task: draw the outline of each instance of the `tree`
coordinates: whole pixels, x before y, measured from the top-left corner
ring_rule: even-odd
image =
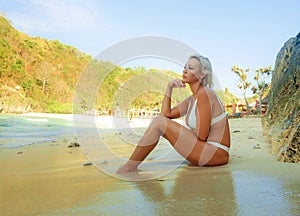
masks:
[[[258,111],[260,115],[262,113],[261,104],[262,98],[264,94],[269,87],[270,83],[267,82],[267,80],[269,76],[272,72],[271,66],[268,66],[268,67],[256,69],[254,80],[256,80],[256,87],[254,84],[251,89],[252,89],[253,94],[258,94],[259,100],[259,107]]]
[[[23,80],[21,85],[25,93],[25,97],[27,97],[27,95],[28,91],[32,90],[33,84],[32,80],[28,79],[27,80]]]
[[[229,91],[228,87],[225,87],[225,91],[224,100],[224,104],[226,108],[227,100],[227,96],[229,92]]]
[[[243,95],[246,103],[247,109],[248,111],[249,105],[248,101],[246,97],[246,93],[247,89],[251,86],[251,83],[247,81],[247,76],[250,69],[248,68],[245,70],[242,68],[236,65],[234,65],[231,70],[238,75],[239,78],[238,82],[239,82],[237,86],[243,91]]]
[[[43,62],[42,62],[38,69],[37,78],[41,83],[42,87],[42,91],[45,95],[46,87],[50,82],[51,78],[53,77],[53,73],[55,70],[55,69],[51,64],[46,61],[45,61]]]

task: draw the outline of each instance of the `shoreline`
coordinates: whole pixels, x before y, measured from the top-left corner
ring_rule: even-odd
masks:
[[[50,118],[67,120],[72,121],[77,125],[82,125],[88,127],[89,125],[94,126],[101,129],[116,129],[137,128],[143,128],[147,127],[150,123],[152,119],[150,118],[132,118],[130,121],[129,119],[124,117],[108,116],[99,116],[87,115],[67,114],[63,114],[43,113],[39,113],[31,112],[33,113],[19,114],[16,115],[20,116],[30,117],[43,118]],[[181,119],[176,119],[174,120],[182,124],[184,121]]]
[[[270,145],[263,133],[259,118],[242,118],[229,120],[232,144],[230,152],[230,162],[226,165],[215,167],[191,167],[184,163],[165,175],[146,181],[134,182],[126,181],[108,174],[98,169],[95,164],[85,166],[89,161],[81,148],[68,148],[69,141],[57,141],[30,145],[13,149],[0,149],[0,215],[54,215],[132,215],[132,212],[138,212],[145,215],[163,213],[167,215],[195,214],[232,215],[296,215],[300,208],[299,204],[300,190],[300,164],[289,164],[277,161],[275,156],[270,153]],[[122,140],[114,133],[108,133],[102,138],[108,143],[120,143],[111,150],[121,156],[128,157],[132,149],[130,145],[121,145]],[[154,162],[150,159],[149,163],[159,164],[161,171],[167,171],[168,160],[156,159],[154,153]],[[106,159],[105,166],[115,169],[124,162]],[[138,175],[146,175],[147,165],[140,168],[146,170]],[[95,138],[90,137],[92,144]],[[263,214],[265,209],[269,211]]]
[[[90,123],[95,123],[97,127],[102,128],[113,129],[117,127],[118,128],[126,128],[131,127],[135,128],[140,127],[147,127],[151,120],[152,119],[145,119],[147,118],[142,119],[134,118],[130,122],[128,118],[120,118],[113,116],[100,116],[86,115],[68,114],[64,114],[42,113],[36,113],[32,112],[34,113],[19,114],[17,115],[29,117],[46,118],[51,118],[67,120],[75,122],[75,124]]]

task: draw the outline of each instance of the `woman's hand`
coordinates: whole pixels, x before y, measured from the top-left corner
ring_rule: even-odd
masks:
[[[185,102],[187,101],[181,103],[181,105],[171,108],[171,100],[173,89],[174,88],[182,88],[186,87],[185,83],[180,79],[175,79],[171,81],[170,81],[167,86],[164,98],[162,103],[161,114],[163,116],[171,119],[175,118],[179,118],[184,113],[185,115],[188,104]]]
[[[180,79],[175,79],[171,81],[168,85],[169,87],[174,88],[182,88],[186,87],[185,83]]]

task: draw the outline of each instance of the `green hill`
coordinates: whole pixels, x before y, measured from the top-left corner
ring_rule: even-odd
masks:
[[[88,66],[80,78],[76,89],[75,102],[75,113],[79,113],[88,112],[94,109],[111,112],[115,109],[120,109],[126,112],[130,109],[141,109],[152,110],[156,108],[160,108],[164,95],[167,84],[175,78],[179,78],[180,75],[171,71],[167,71],[156,69],[151,69],[147,70],[143,67],[139,67],[134,69],[130,68],[123,68],[112,64],[108,62],[104,62],[92,61]],[[173,96],[173,103],[176,104],[180,102],[190,94],[189,89],[175,89]]]
[[[238,101],[238,98],[232,94],[233,93],[227,92],[225,94],[225,91],[219,90],[217,90],[216,93],[224,105],[227,104],[232,104]]]
[[[11,113],[32,111],[39,112],[66,113],[71,113],[73,109],[73,105],[74,91],[80,76],[87,66],[92,67],[98,73],[98,77],[105,77],[99,88],[97,94],[95,103],[85,104],[90,98],[89,92],[82,91],[87,95],[81,100],[82,105],[81,110],[83,111],[95,108],[101,110],[109,110],[112,106],[125,104],[121,101],[125,98],[126,103],[130,102],[129,106],[137,108],[144,107],[152,108],[161,103],[162,97],[164,90],[157,88],[167,86],[163,83],[170,79],[180,76],[172,71],[163,71],[154,69],[146,70],[142,67],[133,69],[131,68],[124,68],[114,65],[109,62],[103,62],[92,60],[91,56],[84,53],[73,47],[61,43],[57,40],[49,40],[38,37],[31,37],[14,29],[8,20],[4,17],[0,15],[0,113]],[[189,94],[188,90],[176,92],[174,102],[176,103]],[[129,88],[133,95],[128,95],[123,98],[118,98],[123,87]],[[86,82],[85,87],[89,89],[91,82]],[[137,81],[137,77],[145,78]],[[148,83],[154,83],[151,88]],[[160,84],[155,87],[156,83]]]
[[[65,113],[72,113],[73,109],[80,113],[95,109],[109,112],[118,107],[124,110],[132,108],[137,109],[143,108],[152,110],[160,107],[163,98],[166,85],[172,79],[181,77],[182,76],[171,71],[156,69],[151,69],[147,70],[143,67],[131,68],[123,68],[107,62],[93,60],[91,56],[82,52],[75,48],[61,43],[57,40],[49,40],[38,37],[31,37],[14,29],[10,22],[4,17],[0,15],[0,113],[19,113],[31,111],[38,112]],[[190,94],[189,89],[176,89],[174,92],[173,104],[177,104]],[[231,103],[237,98],[228,92],[226,94],[222,91],[216,91],[223,103]],[[74,108],[74,95],[80,91],[76,103]],[[81,76],[83,74],[89,74],[83,80]],[[96,85],[97,89],[92,88]]]
[[[52,41],[36,37],[30,37],[14,29],[8,20],[0,16],[0,93],[0,103],[2,107],[0,111],[7,112],[13,112],[23,107],[28,107],[28,110],[47,112],[60,112],[64,113],[71,112],[72,108],[71,104],[73,95],[72,91],[76,85],[77,79],[83,69],[91,59],[91,57],[73,47],[63,44],[56,40]]]

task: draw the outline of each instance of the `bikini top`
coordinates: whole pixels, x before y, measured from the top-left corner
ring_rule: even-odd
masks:
[[[188,110],[187,120],[186,122],[188,126],[192,129],[196,129],[196,121],[197,123],[196,115],[197,99],[196,99],[192,105],[192,99],[191,101]],[[220,121],[225,117],[227,116],[227,112],[226,114],[223,106],[218,97],[217,96],[218,101],[222,108],[222,113],[219,115],[213,118],[212,118],[211,122],[211,126],[216,123]]]

